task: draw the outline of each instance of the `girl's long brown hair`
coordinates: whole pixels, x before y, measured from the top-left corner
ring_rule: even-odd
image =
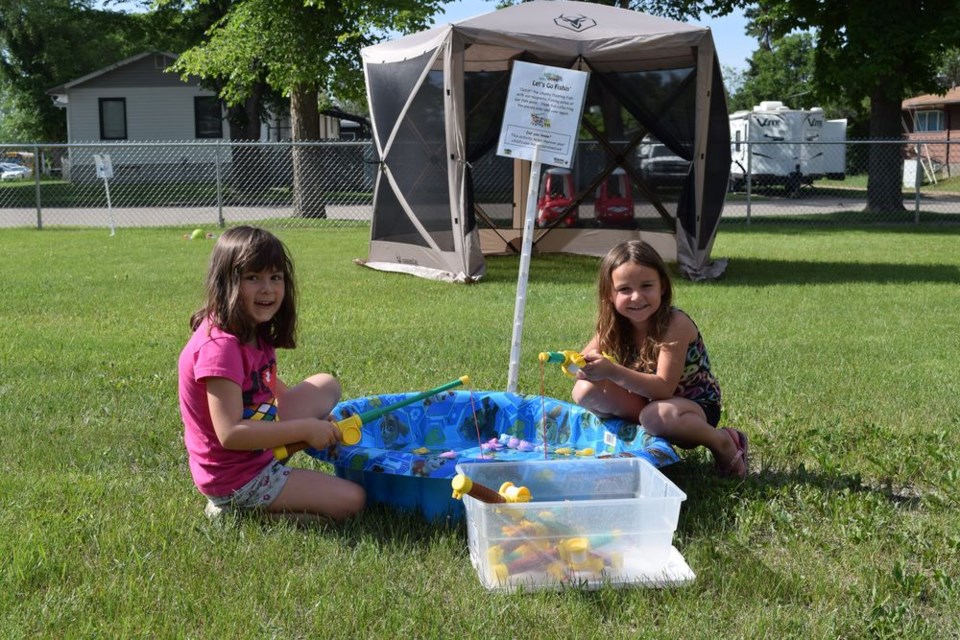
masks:
[[[598,278],[598,313],[596,330],[601,351],[615,356],[620,364],[638,370],[655,371],[660,348],[670,320],[672,301],[672,285],[665,263],[655,249],[645,242],[638,240],[624,241],[610,250],[601,262]],[[646,338],[642,344],[635,344],[633,327],[629,321],[617,313],[611,300],[613,291],[612,272],[627,261],[654,269],[660,278],[662,293],[660,306],[650,321]]]
[[[293,264],[285,245],[276,237],[264,229],[248,226],[237,226],[229,229],[222,234],[213,249],[205,282],[206,302],[190,319],[191,330],[195,330],[206,317],[212,324],[233,335],[243,342],[249,342],[258,337],[275,347],[293,349],[296,345],[296,292]],[[240,283],[243,272],[264,270],[271,268],[283,272],[285,287],[284,298],[278,311],[269,322],[256,325],[243,310],[240,295]]]

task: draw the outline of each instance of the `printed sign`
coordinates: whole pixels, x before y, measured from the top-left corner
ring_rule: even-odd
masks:
[[[585,72],[517,61],[513,66],[504,117],[497,151],[498,155],[570,168],[574,157],[589,74]]]
[[[98,179],[112,179],[113,175],[112,162],[109,154],[93,154],[94,161],[96,166],[96,174]]]

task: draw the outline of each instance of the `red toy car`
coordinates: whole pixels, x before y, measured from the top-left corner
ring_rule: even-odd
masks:
[[[594,206],[595,220],[599,225],[626,225],[634,221],[634,204],[631,190],[627,180],[626,172],[622,168],[616,167],[597,188]]]
[[[564,215],[563,213],[573,201],[574,191],[573,175],[570,170],[561,168],[552,168],[547,170],[542,184],[537,206],[537,212],[536,223],[539,228],[553,225],[556,220],[562,216],[562,220],[556,225],[568,227],[572,226],[578,221],[579,215],[578,207],[573,207]]]

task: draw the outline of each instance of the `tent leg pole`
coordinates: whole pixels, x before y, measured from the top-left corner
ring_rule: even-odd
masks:
[[[537,190],[539,189],[541,166],[540,161],[533,161],[531,168],[526,203],[517,289],[507,387],[507,391],[513,393],[517,392],[519,371],[521,344],[529,270],[531,256],[536,210]]]

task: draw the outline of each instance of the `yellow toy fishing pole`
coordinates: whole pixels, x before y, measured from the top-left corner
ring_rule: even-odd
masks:
[[[572,379],[576,377],[576,374],[586,363],[584,356],[579,352],[572,350],[565,350],[561,351],[540,352],[538,358],[541,363],[550,364],[556,364],[560,365],[561,371],[568,377]]]
[[[541,363],[550,364],[556,364],[560,365],[561,371],[569,378],[574,379],[579,370],[586,365],[586,361],[584,357],[580,352],[573,350],[563,350],[561,351],[551,351],[539,353],[538,358]],[[613,362],[617,362],[615,358],[609,354],[603,353],[603,357]]]
[[[343,443],[349,445],[357,444],[361,438],[361,429],[362,425],[400,408],[430,397],[452,388],[463,385],[470,386],[470,377],[465,375],[455,380],[407,398],[388,406],[375,408],[350,416],[338,421],[331,421],[341,431]],[[298,451],[308,448],[308,443],[300,442],[289,445],[276,447],[273,450],[275,457],[279,460],[283,460]]]

